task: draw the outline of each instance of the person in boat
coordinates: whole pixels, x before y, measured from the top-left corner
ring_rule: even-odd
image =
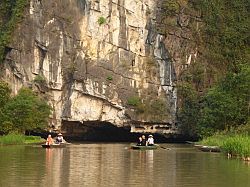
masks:
[[[154,144],[154,142],[153,135],[149,135],[147,142],[148,147],[149,146],[153,146]]]
[[[139,139],[137,145],[138,146],[142,146],[142,137],[139,137]]]
[[[52,136],[49,134],[46,141],[46,145],[52,145],[54,142]]]
[[[63,137],[61,133],[59,133],[56,138],[56,144],[59,144],[64,142],[64,141]]]
[[[146,146],[146,142],[147,143],[145,135],[142,135],[142,141],[141,145],[144,146]]]

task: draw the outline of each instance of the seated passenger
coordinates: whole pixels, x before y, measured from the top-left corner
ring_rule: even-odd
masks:
[[[154,144],[154,140],[152,135],[149,135],[147,142],[148,147],[149,146],[153,146]]]
[[[60,132],[56,138],[56,143],[59,144],[64,142],[64,141],[63,137],[61,133]]]
[[[142,146],[142,137],[139,137],[139,139],[137,145],[138,146]]]
[[[49,134],[46,141],[46,145],[52,145],[54,143],[53,139],[50,134]]]
[[[145,135],[142,135],[142,146],[146,146],[147,141],[146,140]]]

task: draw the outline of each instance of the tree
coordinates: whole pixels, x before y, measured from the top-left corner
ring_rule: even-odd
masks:
[[[33,91],[30,89],[26,88],[22,88],[15,97],[12,98],[5,106],[3,112],[5,116],[5,120],[4,123],[9,122],[11,122],[7,124],[13,124],[12,129],[14,129],[20,132],[21,133],[23,133],[28,130],[28,131],[32,130],[45,128],[48,123],[48,119],[50,114],[51,109],[49,105],[39,97],[35,95]]]
[[[232,127],[237,127],[246,124],[248,120],[249,116],[249,108],[250,102],[249,98],[250,94],[250,67],[247,65],[242,65],[240,71],[238,74],[233,73],[229,73],[215,88],[209,90],[205,96],[203,102],[202,117],[198,124],[199,127],[203,129],[209,129],[213,131],[222,130],[226,130]]]
[[[11,90],[7,83],[0,81],[0,111],[2,107],[3,108],[5,104],[9,101],[11,92]]]
[[[199,130],[197,125],[200,115],[199,116],[200,110],[200,108],[199,99],[196,91],[192,84],[186,82],[183,82],[179,83],[177,88],[178,92],[179,103],[178,118],[180,124],[181,130],[183,133],[192,137],[196,137],[199,136]]]

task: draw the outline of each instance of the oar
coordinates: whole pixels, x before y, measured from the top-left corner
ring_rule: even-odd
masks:
[[[171,150],[172,149],[168,148],[161,146],[158,144],[156,144],[157,146],[163,149]]]

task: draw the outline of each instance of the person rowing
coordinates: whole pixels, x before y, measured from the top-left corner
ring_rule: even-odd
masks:
[[[49,134],[46,141],[46,145],[51,145],[55,142],[54,141],[51,135]]]
[[[141,144],[142,146],[146,146],[147,143],[145,135],[142,135],[142,140]]]
[[[142,137],[139,137],[137,144],[137,146],[142,146]]]

